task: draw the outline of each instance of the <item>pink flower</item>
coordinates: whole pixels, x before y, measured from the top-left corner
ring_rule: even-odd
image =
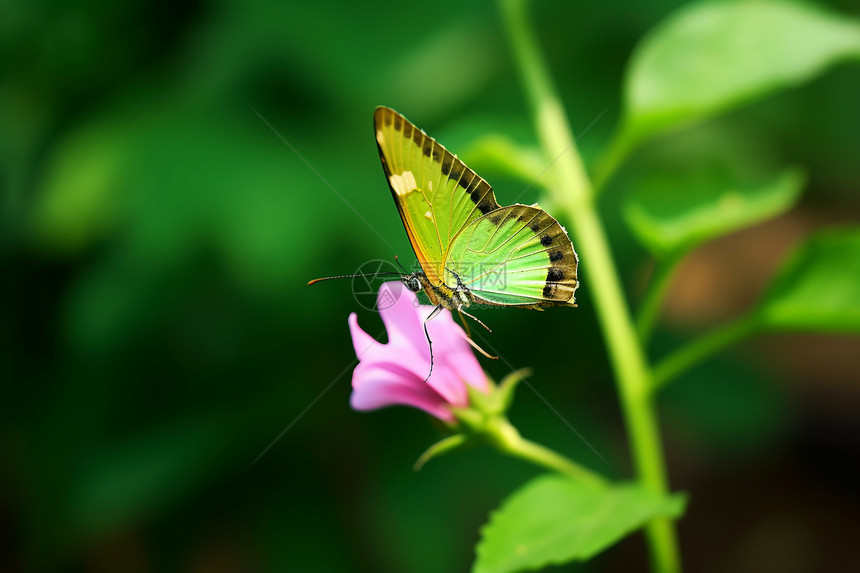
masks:
[[[455,419],[448,407],[467,407],[469,403],[466,383],[487,393],[489,388],[486,376],[472,352],[461,327],[455,324],[450,312],[446,309],[426,324],[433,346],[433,372],[425,384],[424,380],[430,370],[430,351],[422,324],[434,307],[418,304],[415,294],[398,282],[386,282],[380,288],[378,294],[378,307],[388,335],[388,344],[381,344],[359,327],[355,312],[349,316],[349,324],[355,350],[360,362],[353,374],[352,407],[357,410],[371,410],[394,405],[406,405],[421,409],[440,419],[450,422]]]

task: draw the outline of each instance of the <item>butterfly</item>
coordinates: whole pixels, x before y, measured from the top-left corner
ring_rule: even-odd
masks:
[[[551,306],[575,306],[578,258],[566,230],[550,215],[536,204],[500,206],[489,184],[443,146],[393,109],[380,106],[374,111],[374,133],[384,173],[410,242],[422,270],[400,275],[401,282],[412,292],[423,292],[434,307],[427,321],[444,309],[464,315],[489,328],[466,310],[473,306],[515,307],[538,310]]]

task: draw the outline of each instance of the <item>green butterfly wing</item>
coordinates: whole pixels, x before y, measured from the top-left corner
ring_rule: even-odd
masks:
[[[385,174],[412,246],[427,277],[435,284],[440,284],[443,276],[443,262],[448,259],[452,239],[465,227],[485,214],[499,208],[489,184],[438,143],[394,110],[379,106],[375,111],[374,122],[377,143]]]
[[[539,207],[515,204],[492,211],[467,226],[453,241],[450,256],[447,262],[448,276],[455,273],[481,304],[523,306],[531,308],[554,305],[574,305],[574,294],[578,285],[577,274],[578,258],[564,228],[552,217]],[[456,278],[451,279],[446,276],[446,283],[456,285]]]
[[[441,145],[394,110],[379,106],[374,113],[375,134],[383,168],[409,239],[427,278],[433,285],[444,283],[453,289],[457,287],[457,275],[479,304],[510,305],[532,308],[554,305],[574,305],[574,293],[577,287],[577,256],[565,231],[557,221],[537,206],[516,205],[500,207],[489,184]]]

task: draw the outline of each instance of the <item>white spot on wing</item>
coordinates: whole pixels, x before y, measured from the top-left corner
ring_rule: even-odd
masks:
[[[416,190],[417,185],[414,175],[411,171],[405,171],[399,175],[392,174],[389,179],[392,187],[398,195],[405,195]]]
[[[428,181],[427,183],[428,187],[428,190],[432,192],[432,181]]]
[[[376,132],[376,137],[379,144],[380,145],[384,145],[384,134],[381,129]]]
[[[426,218],[432,222],[434,220],[432,212],[429,209],[424,215]]]

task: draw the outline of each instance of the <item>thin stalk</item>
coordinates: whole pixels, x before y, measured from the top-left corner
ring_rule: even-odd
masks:
[[[524,460],[539,466],[568,476],[576,480],[602,486],[607,485],[607,481],[598,474],[539,444],[530,441],[522,437],[516,429],[506,419],[500,418],[492,427],[487,429],[487,436],[495,447],[504,453]]]
[[[637,314],[637,328],[640,340],[643,346],[647,346],[654,329],[667,290],[682,255],[674,255],[656,261],[654,273],[649,283]]]
[[[664,358],[655,366],[652,383],[652,391],[658,391],[679,376],[701,362],[754,333],[760,327],[756,315],[747,315],[702,336]]]
[[[531,104],[543,148],[547,157],[560,157],[554,166],[551,192],[557,204],[571,223],[585,269],[583,274],[594,302],[614,371],[637,474],[643,484],[657,494],[664,495],[668,492],[664,460],[657,421],[650,391],[651,382],[649,369],[624,297],[604,228],[594,205],[594,194],[572,136],[567,118],[527,21],[525,7],[521,0],[500,0],[502,13],[521,76]],[[680,561],[674,524],[670,519],[660,518],[647,523],[646,530],[653,570],[662,573],[680,572]]]

